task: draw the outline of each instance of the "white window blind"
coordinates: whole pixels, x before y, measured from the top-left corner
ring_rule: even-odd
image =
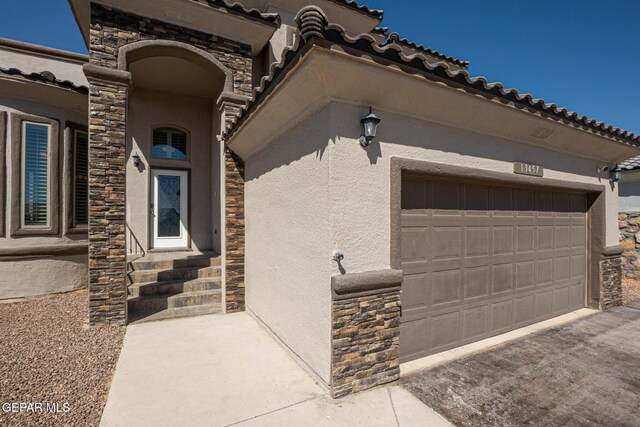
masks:
[[[49,126],[35,123],[24,122],[23,134],[22,173],[23,227],[48,227],[49,221]]]
[[[153,140],[152,157],[157,158],[180,160],[187,160],[187,134],[183,131],[172,128],[158,128],[153,131]]]
[[[74,187],[74,222],[76,226],[88,225],[88,135],[84,132],[76,131],[75,138]]]

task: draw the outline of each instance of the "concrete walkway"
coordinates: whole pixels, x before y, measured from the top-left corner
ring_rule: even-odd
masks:
[[[289,355],[270,335],[246,313],[221,316],[205,316],[129,326],[101,423],[103,427],[136,425],[141,426],[271,426],[294,425],[325,426],[448,426],[447,422],[404,389],[397,386],[379,388],[338,400],[329,399],[324,391]]]

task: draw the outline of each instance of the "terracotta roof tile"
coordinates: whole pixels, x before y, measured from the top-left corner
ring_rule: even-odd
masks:
[[[619,164],[619,167],[624,170],[631,170],[640,169],[640,156],[639,156],[627,160]]]
[[[341,4],[351,8],[367,14],[381,21],[384,16],[384,11],[382,10],[371,9],[365,5],[359,5],[356,1],[352,0],[329,0],[335,3]]]
[[[237,13],[247,15],[255,19],[265,21],[278,26],[281,24],[281,18],[278,14],[272,13],[264,13],[255,8],[249,9],[247,8],[239,2],[231,2],[224,0],[193,0],[199,3],[203,3],[215,8],[224,8]]]
[[[52,72],[44,71],[37,73],[27,73],[15,68],[9,68],[7,69],[0,67],[0,74],[20,77],[29,80],[46,84],[52,85],[71,90],[88,95],[88,88],[83,85],[77,85],[70,81],[58,79]]]
[[[508,89],[500,82],[489,83],[485,77],[471,77],[466,69],[453,70],[446,62],[430,63],[425,56],[419,54],[407,56],[398,45],[390,44],[380,47],[372,35],[364,34],[352,37],[339,25],[326,23],[326,17],[320,9],[313,7],[306,7],[301,12],[312,9],[321,14],[325,20],[322,35],[328,42],[353,48],[373,57],[378,57],[418,69],[424,76],[433,76],[461,87],[481,93],[488,98],[499,99],[554,116],[564,122],[567,121],[601,135],[612,138],[620,142],[640,146],[640,135],[615,127],[546,102],[541,99],[535,99],[529,94],[522,94],[512,88]],[[300,24],[303,36],[296,45],[286,50],[280,63],[272,65],[269,75],[263,78],[259,87],[255,89],[251,98],[223,135],[226,140],[233,135],[251,113],[264,99],[267,92],[271,91],[289,65],[293,61],[303,52],[306,44],[313,43],[317,28],[313,27],[309,33],[314,36],[306,42],[304,36],[305,31],[304,24]],[[318,21],[315,17],[308,20],[312,26],[317,26]]]
[[[451,62],[463,68],[468,68],[469,64],[469,61],[464,61],[442,53],[432,49],[419,45],[404,38],[401,38],[398,33],[394,32],[389,37],[386,41],[381,44],[382,47],[389,45],[394,43],[407,46],[430,55],[437,57],[446,61]]]

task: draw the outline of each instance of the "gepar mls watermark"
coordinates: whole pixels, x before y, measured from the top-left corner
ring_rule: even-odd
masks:
[[[8,414],[28,413],[37,414],[65,414],[71,411],[71,406],[69,403],[51,402],[3,402],[0,409],[3,413]]]

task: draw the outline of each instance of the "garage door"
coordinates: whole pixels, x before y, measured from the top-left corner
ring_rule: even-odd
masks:
[[[578,194],[434,180],[422,181],[405,179],[402,186],[402,225],[401,248],[402,268],[405,275],[402,287],[402,318],[400,344],[401,362],[407,361],[463,345],[585,307],[586,255],[586,196]]]

